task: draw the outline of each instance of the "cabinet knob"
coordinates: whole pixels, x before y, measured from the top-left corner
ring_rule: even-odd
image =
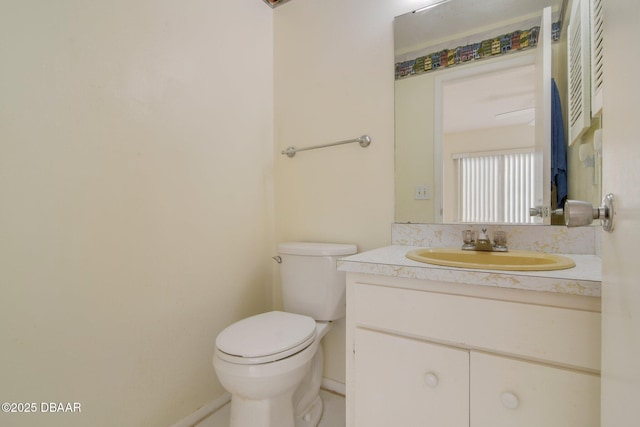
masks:
[[[438,384],[439,380],[437,376],[432,372],[431,372],[424,374],[424,380],[425,384],[432,388],[435,388]]]
[[[501,394],[501,401],[504,407],[508,409],[515,409],[517,408],[519,404],[519,400],[517,396],[513,393],[509,392],[505,392]]]

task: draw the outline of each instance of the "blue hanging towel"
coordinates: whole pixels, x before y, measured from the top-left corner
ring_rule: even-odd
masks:
[[[561,103],[559,92],[555,80],[552,78],[551,109],[551,181],[551,185],[556,187],[557,201],[557,207],[562,209],[567,198],[568,189],[567,178],[567,165],[565,137]]]

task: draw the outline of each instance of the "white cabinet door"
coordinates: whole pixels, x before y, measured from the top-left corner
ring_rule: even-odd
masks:
[[[356,328],[354,337],[355,349],[354,387],[355,401],[355,426],[360,427],[388,427],[392,426],[413,427],[437,426],[446,427],[467,427],[469,423],[469,355],[467,351],[373,331]]]
[[[470,377],[471,427],[596,427],[600,425],[600,380],[599,376],[518,360],[475,352],[471,352]]]

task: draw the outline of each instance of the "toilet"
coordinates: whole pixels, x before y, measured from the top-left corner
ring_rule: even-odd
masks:
[[[336,263],[339,258],[356,253],[356,245],[342,244],[299,242],[290,242],[278,244],[278,257],[274,258],[279,262],[284,311],[272,311],[245,318],[225,328],[217,337],[213,360],[213,366],[220,382],[231,395],[230,427],[316,427],[320,419],[323,407],[319,392],[322,378],[323,356],[321,341],[330,329],[332,322],[345,316],[345,273],[337,271]]]

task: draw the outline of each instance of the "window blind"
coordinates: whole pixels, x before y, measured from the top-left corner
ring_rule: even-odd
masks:
[[[479,155],[462,154],[454,155],[457,170],[458,208],[457,218],[459,222],[507,223],[532,223],[533,219],[529,214],[530,207],[534,206],[534,154],[532,150],[525,152],[507,152]]]

